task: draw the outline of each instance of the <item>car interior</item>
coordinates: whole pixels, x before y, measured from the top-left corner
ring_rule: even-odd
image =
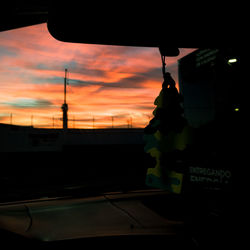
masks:
[[[236,211],[233,207],[235,187],[232,180],[234,176],[241,172],[240,157],[243,131],[242,126],[244,110],[242,85],[245,79],[241,80],[242,54],[246,47],[248,38],[244,36],[244,18],[231,13],[229,7],[220,7],[209,3],[210,6],[192,6],[174,7],[167,1],[160,3],[147,2],[139,4],[127,2],[116,3],[89,1],[71,1],[34,1],[29,3],[25,1],[6,3],[1,7],[0,24],[0,32],[46,23],[48,31],[54,39],[67,43],[159,48],[159,67],[165,74],[168,69],[168,60],[178,56],[181,48],[191,48],[199,50],[178,61],[183,83],[194,83],[189,89],[183,84],[184,106],[207,97],[194,90],[201,84],[200,79],[209,79],[202,82],[203,86],[207,86],[212,78],[209,73],[219,72],[216,84],[224,84],[221,93],[220,103],[224,103],[226,92],[235,97],[233,110],[230,114],[223,111],[216,122],[208,123],[196,130],[195,146],[186,150],[181,156],[177,151],[169,156],[169,162],[177,161],[177,169],[184,169],[183,188],[181,194],[152,187],[145,188],[145,181],[147,173],[147,167],[155,164],[155,159],[144,153],[144,148],[138,145],[122,146],[109,145],[105,147],[89,145],[82,147],[65,146],[61,152],[45,152],[35,153],[27,152],[9,153],[1,152],[1,171],[3,175],[0,186],[0,237],[2,245],[12,247],[23,247],[30,249],[76,249],[80,247],[137,248],[193,248],[225,248],[232,245],[236,237],[233,222]],[[230,59],[230,52],[239,60],[235,64],[227,62],[227,68],[216,68],[200,71],[194,69],[198,56],[200,65],[210,63],[218,54]],[[86,152],[85,162],[95,167],[88,169],[91,177],[96,177],[98,185],[94,185],[86,173],[84,185],[79,181],[85,172],[70,160],[74,155],[76,163],[82,161],[82,152]],[[28,158],[39,158],[40,166],[22,164]],[[154,127],[153,120],[144,132],[149,135]],[[67,187],[62,189],[50,184],[54,182],[60,186],[67,181]],[[26,189],[26,197],[21,197],[22,188]],[[190,184],[185,177],[186,172],[190,179]],[[190,109],[185,111],[187,116],[191,113]],[[178,175],[170,177],[178,181]],[[212,175],[219,178],[211,181]],[[15,166],[15,161],[19,161],[19,167]],[[103,186],[104,179],[109,185]],[[46,186],[45,193],[40,188]],[[114,172],[117,178],[110,177]],[[75,180],[78,186],[72,186]],[[235,14],[238,8],[234,6]],[[90,187],[85,193],[86,186]]]

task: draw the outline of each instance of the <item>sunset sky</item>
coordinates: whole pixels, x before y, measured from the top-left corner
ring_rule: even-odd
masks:
[[[46,24],[42,24],[0,33],[0,57],[1,61],[0,72],[0,123],[8,123],[38,127],[55,128],[62,128],[62,123],[61,119],[62,115],[61,106],[63,102],[64,71],[67,67],[69,74],[69,84],[67,88],[67,101],[69,108],[68,116],[69,120],[68,128],[96,128],[111,127],[113,122],[113,127],[128,127],[132,122],[132,127],[146,127],[155,107],[153,103],[160,91],[162,83],[161,60],[159,50],[155,48],[129,47],[63,43],[54,39],[47,30]],[[195,49],[181,49],[178,57],[167,57],[167,68],[178,84],[177,63],[178,59],[193,51]]]

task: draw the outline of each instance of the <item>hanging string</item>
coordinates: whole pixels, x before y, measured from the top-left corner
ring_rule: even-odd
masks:
[[[161,49],[160,51],[161,53],[162,67],[163,81],[164,79],[163,84],[163,86],[168,88],[168,87],[172,86],[170,87],[174,87],[175,86],[175,82],[173,78],[172,78],[170,73],[168,72],[166,72],[166,56],[162,54]]]
[[[166,56],[162,55],[161,54],[162,66],[163,79],[165,79],[166,69]]]

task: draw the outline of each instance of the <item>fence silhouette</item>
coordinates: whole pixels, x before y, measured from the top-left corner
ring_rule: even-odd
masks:
[[[68,128],[89,128],[93,129],[98,128],[128,128],[145,127],[150,119],[150,115],[145,115],[143,119],[136,118],[130,115],[120,117],[119,115],[115,116],[111,116],[93,115],[85,118],[81,118],[79,114],[77,115],[72,114],[68,116]],[[63,127],[62,115],[60,114],[42,115],[44,114],[29,114],[25,115],[16,113],[11,113],[0,117],[0,122],[7,124],[25,126],[30,126],[38,128],[48,128],[52,129],[53,128],[58,129]]]

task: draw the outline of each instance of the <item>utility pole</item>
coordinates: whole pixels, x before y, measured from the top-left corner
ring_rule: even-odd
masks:
[[[67,130],[68,126],[68,113],[67,115],[68,110],[68,106],[66,102],[66,86],[68,85],[67,80],[67,69],[65,69],[64,87],[64,102],[61,108],[63,112],[63,129],[66,130]]]
[[[114,116],[111,116],[112,122],[112,128],[114,128]]]
[[[128,128],[132,128],[132,117],[129,117],[128,121],[127,119],[128,127]]]
[[[52,118],[52,124],[54,130],[54,115]]]
[[[95,119],[93,115],[92,121],[93,125],[93,129],[95,129]]]
[[[31,115],[31,125],[33,128],[33,115]]]

